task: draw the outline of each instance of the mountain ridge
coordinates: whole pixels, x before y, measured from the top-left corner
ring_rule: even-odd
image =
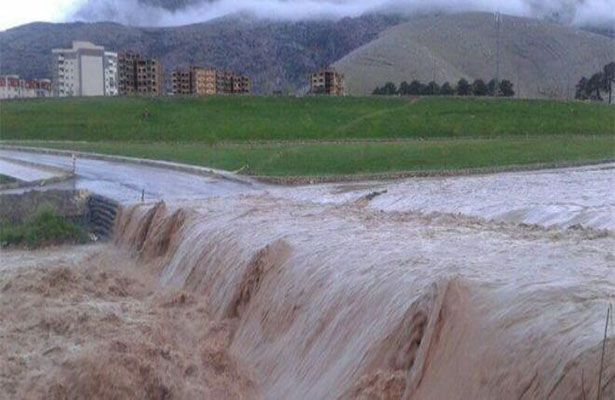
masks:
[[[347,88],[350,94],[359,95],[369,94],[377,87],[388,81],[398,84],[403,81],[419,80],[426,83],[434,79],[441,84],[447,81],[454,84],[461,78],[490,80],[495,77],[497,40],[495,22],[492,14],[476,12],[442,16],[403,23],[382,32],[377,39],[354,50],[333,64],[346,75]],[[574,96],[574,87],[580,78],[601,70],[604,65],[615,59],[615,40],[583,30],[546,21],[520,17],[503,16],[500,34],[501,45],[500,64],[500,78],[512,81],[519,96],[535,98],[570,98]]]
[[[320,67],[329,65],[355,48],[372,40],[382,31],[403,21],[401,16],[370,15],[354,18],[344,18],[337,21],[273,21],[257,20],[242,16],[227,16],[202,23],[173,27],[155,28],[130,27],[112,22],[85,23],[81,22],[55,24],[51,23],[34,23],[10,29],[0,33],[0,47],[2,51],[0,73],[16,73],[27,78],[49,77],[51,73],[51,48],[70,46],[71,40],[89,40],[112,51],[122,51],[133,50],[161,60],[167,73],[173,68],[193,64],[236,71],[252,76],[256,93],[269,93],[275,90],[291,91],[306,84],[309,73]]]
[[[32,23],[0,32],[0,74],[16,73],[26,78],[51,77],[51,49],[70,46],[71,40],[88,40],[114,51],[137,51],[162,61],[168,78],[172,69],[192,64],[231,70],[251,76],[256,95],[280,91],[292,93],[306,88],[309,74],[318,68],[333,64],[346,73],[348,90],[352,94],[369,94],[376,87],[390,80],[398,84],[403,80],[417,79],[427,82],[433,78],[433,58],[440,72],[437,80],[441,83],[447,80],[454,82],[461,77],[491,79],[493,74],[494,33],[492,15],[487,13],[464,13],[447,15],[405,17],[398,15],[372,14],[354,18],[347,17],[339,20],[277,21],[256,19],[244,14],[221,17],[210,21],[176,27],[134,27],[112,22]],[[604,36],[542,20],[505,16],[503,30],[505,35],[503,59],[507,61],[510,51],[523,60],[513,65],[504,64],[501,77],[512,80],[523,97],[569,97],[581,75],[588,75],[598,70],[609,57],[604,47],[613,47],[613,40]],[[559,53],[580,37],[586,38],[581,43],[592,51],[575,48],[571,55],[573,61],[580,57],[583,62],[574,62],[575,68],[568,70],[565,84],[560,80],[544,88],[538,88],[536,82],[545,79],[545,71],[554,66],[559,74],[570,61]],[[360,61],[359,53],[378,49],[390,49],[388,55],[377,54],[370,62],[392,63],[402,67],[396,69],[376,68]],[[529,26],[530,34],[520,29],[509,31],[506,23],[513,20]],[[553,52],[552,46],[557,46],[558,63],[554,64],[539,52]],[[476,50],[486,53],[475,57],[481,61],[475,66],[466,59]],[[441,32],[455,31],[457,36],[444,37]],[[413,41],[393,39],[397,36],[414,37]],[[512,31],[519,39],[508,43]],[[415,54],[415,58],[403,58],[404,52]],[[440,45],[449,42],[458,44],[445,48]],[[482,26],[479,31],[472,30],[472,24]],[[434,24],[443,24],[437,30],[433,29]],[[542,43],[537,49],[532,43]]]

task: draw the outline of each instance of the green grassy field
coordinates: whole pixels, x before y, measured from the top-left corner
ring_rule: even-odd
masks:
[[[615,143],[612,137],[584,136],[537,139],[489,139],[422,141],[377,143],[307,144],[292,145],[284,144],[248,144],[234,143],[211,145],[199,143],[127,143],[109,142],[83,143],[29,143],[38,146],[179,162],[234,171],[240,170],[244,174],[268,176],[322,176],[388,173],[403,171],[437,171],[478,168],[502,167],[516,165],[543,164],[591,161],[615,157]]]
[[[433,171],[535,164],[593,161],[615,157],[615,108],[600,104],[495,99],[425,98],[418,99],[365,97],[361,98],[212,97],[208,98],[123,98],[65,99],[7,102],[0,107],[0,138],[27,144],[176,161],[231,170],[243,168],[242,172],[257,175],[291,176],[365,174],[423,170]],[[41,141],[75,141],[70,143],[36,142]]]

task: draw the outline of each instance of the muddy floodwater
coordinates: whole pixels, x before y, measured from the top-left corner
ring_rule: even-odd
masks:
[[[14,251],[1,253],[0,269],[0,391],[7,398],[117,398],[165,398],[314,399],[596,399],[602,358],[601,398],[615,398],[615,330],[610,326],[602,350],[608,304],[615,304],[615,253],[613,171],[608,165],[565,170],[293,188],[270,187],[225,197],[125,206],[119,218],[114,243],[34,252]]]

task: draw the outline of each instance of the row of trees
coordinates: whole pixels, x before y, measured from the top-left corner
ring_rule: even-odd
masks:
[[[612,101],[612,97],[613,83],[615,83],[615,62],[611,62],[603,67],[603,70],[594,74],[588,79],[583,76],[576,86],[575,99],[582,100],[603,101],[602,94],[604,93],[608,94],[608,99],[609,105]]]
[[[476,79],[472,84],[465,79],[460,79],[454,87],[447,81],[441,86],[434,81],[424,84],[417,80],[414,80],[410,83],[405,81],[400,84],[399,88],[392,82],[387,82],[384,86],[376,88],[372,94],[377,95],[433,95],[484,96],[498,96],[511,97],[515,95],[512,82],[505,80],[498,82],[494,79],[487,83],[480,79]]]

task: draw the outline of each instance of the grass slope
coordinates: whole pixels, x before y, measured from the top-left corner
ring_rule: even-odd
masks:
[[[424,170],[434,171],[603,160],[615,157],[615,109],[599,104],[462,98],[354,98],[212,97],[208,98],[161,98],[69,99],[4,103],[0,109],[0,138],[25,144],[167,160],[234,170],[253,175],[298,176],[369,174]]]
[[[288,144],[264,144],[224,143],[213,146],[201,143],[124,143],[114,142],[68,143],[33,142],[29,144],[39,146],[170,161],[206,166],[234,171],[240,170],[244,174],[263,176],[327,176],[361,174],[393,173],[403,171],[437,171],[529,165],[595,161],[615,157],[615,143],[612,137],[579,136],[558,138],[449,140],[391,142]]]
[[[62,99],[3,103],[0,109],[1,139],[19,140],[128,141],[181,141],[200,142],[262,140],[311,140],[473,137],[508,137],[577,134],[613,135],[614,109],[604,105],[540,101],[444,98],[424,98],[419,101],[401,98],[349,98],[229,97],[211,97],[207,98],[122,98]]]

